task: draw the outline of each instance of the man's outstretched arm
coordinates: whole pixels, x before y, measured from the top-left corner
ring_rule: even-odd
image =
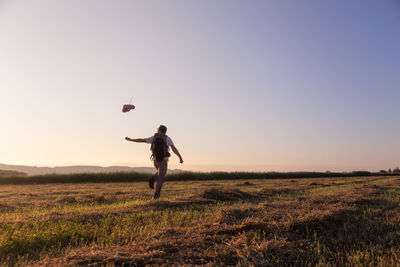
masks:
[[[182,163],[183,165],[184,160],[183,162],[183,159],[178,150],[175,146],[171,146],[172,151],[179,157],[181,165]]]
[[[133,142],[141,143],[145,143],[146,141],[147,140],[142,138],[132,139],[128,137],[126,137],[125,140]]]

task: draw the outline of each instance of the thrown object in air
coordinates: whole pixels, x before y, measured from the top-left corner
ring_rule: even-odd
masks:
[[[127,104],[123,105],[123,107],[122,112],[126,113],[124,112],[129,112],[130,110],[135,109],[135,106],[131,104]]]

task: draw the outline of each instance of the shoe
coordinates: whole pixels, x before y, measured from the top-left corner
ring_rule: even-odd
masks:
[[[157,199],[161,196],[156,195],[155,196],[154,194],[153,199]]]
[[[149,187],[152,189],[154,189],[155,176],[157,175],[153,175],[149,180]]]

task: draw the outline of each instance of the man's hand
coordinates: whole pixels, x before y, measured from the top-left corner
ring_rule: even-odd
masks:
[[[138,143],[145,143],[146,141],[146,139],[140,138],[134,139],[127,137],[126,136],[125,140]]]
[[[171,147],[171,148],[174,153],[179,157],[181,165],[182,163],[183,165],[184,160],[183,162],[183,159],[178,150],[173,144]]]

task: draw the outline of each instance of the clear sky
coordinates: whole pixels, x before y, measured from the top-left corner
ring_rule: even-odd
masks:
[[[253,170],[257,171],[332,170],[377,170],[400,166],[400,5],[398,1],[357,0],[322,1],[318,0],[262,0],[258,1],[218,0],[187,1],[79,0],[0,0],[0,163],[46,166],[75,165],[109,165],[151,166],[149,146],[125,142],[124,137],[147,137],[152,135],[159,124],[167,125],[169,134],[184,157],[185,165],[179,165],[177,156],[171,159],[169,167],[193,170]],[[120,108],[132,98],[137,109],[124,115]]]

